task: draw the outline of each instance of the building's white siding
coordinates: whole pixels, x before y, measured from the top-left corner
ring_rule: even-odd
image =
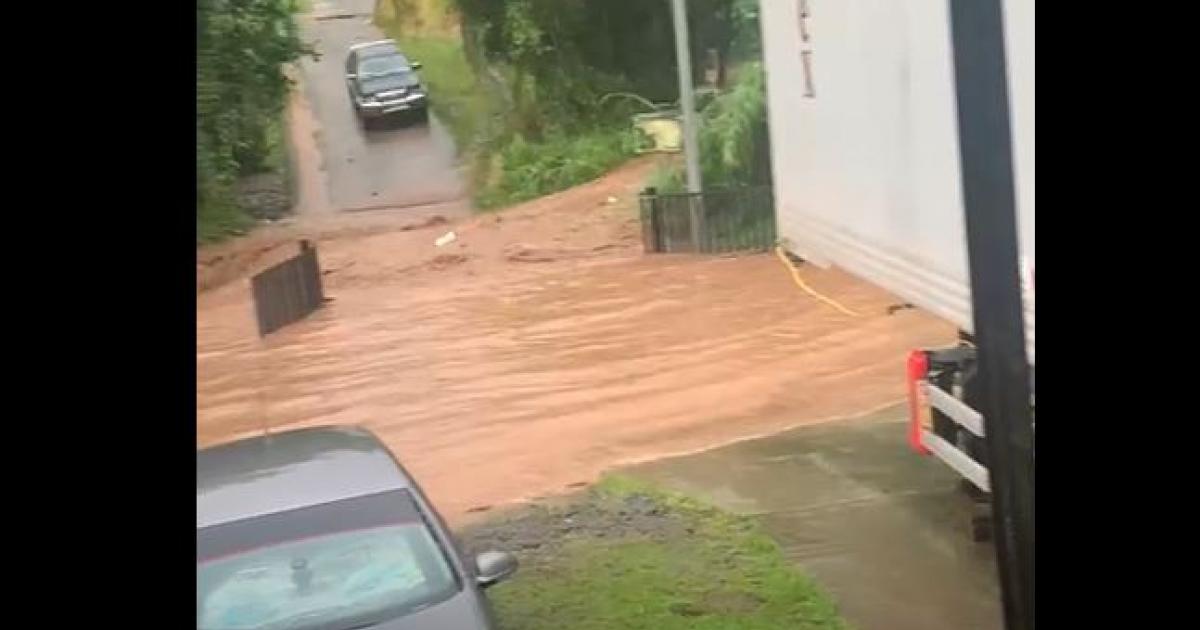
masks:
[[[762,17],[779,233],[789,250],[820,265],[837,265],[970,330],[971,320],[959,162],[948,3],[942,0],[762,0]],[[1034,0],[1007,0],[1005,7],[1009,84],[1014,134],[1021,250],[1028,273],[1034,266]],[[1033,294],[1025,274],[1029,354],[1033,358]],[[809,52],[813,96],[808,97],[803,52]],[[802,20],[799,8],[807,3],[810,16]]]

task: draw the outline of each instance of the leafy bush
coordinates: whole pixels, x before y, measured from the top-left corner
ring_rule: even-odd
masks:
[[[596,178],[633,155],[637,149],[639,138],[633,130],[602,128],[588,132],[569,134],[557,133],[532,144],[519,135],[508,142],[495,158],[499,166],[492,171],[500,174],[494,181],[487,181],[476,199],[481,208],[493,208],[520,202],[558,191]]]
[[[657,193],[675,193],[684,191],[686,187],[685,172],[678,164],[660,164],[651,173],[646,183],[646,187],[655,189]]]
[[[378,4],[377,22],[413,56],[425,63],[424,78],[430,84],[434,112],[447,124],[470,166],[478,206],[491,208],[547,194],[594,178],[636,153],[637,139],[629,117],[642,109],[634,99],[603,99],[610,93],[634,93],[658,103],[677,99],[673,30],[668,3],[639,0],[389,0]],[[699,80],[707,50],[716,49],[720,62],[719,79],[728,60],[758,54],[757,0],[691,0],[693,55]],[[717,147],[720,156],[706,156],[716,181],[745,176],[730,164],[745,159],[748,118],[756,114],[751,84],[732,102],[716,104],[714,125],[724,136],[705,139],[704,145]],[[421,24],[437,24],[443,1],[456,10],[460,24],[460,43]]]
[[[705,185],[711,187],[724,187],[766,182],[770,179],[765,74],[762,64],[756,61],[742,68],[732,89],[716,98],[703,112],[703,125],[700,132],[701,164]]]
[[[232,193],[233,182],[237,177],[278,168],[280,120],[291,83],[284,73],[284,66],[310,52],[302,43],[293,17],[296,7],[294,0],[197,0],[197,223],[198,241],[214,240],[230,232],[244,228],[251,221],[237,205]]]
[[[771,183],[764,68],[760,62],[753,62],[742,67],[731,90],[716,96],[700,115],[699,137],[702,179],[705,189],[726,188]],[[683,190],[685,181],[683,168],[677,164],[656,169],[647,182],[647,186],[655,187],[660,192],[678,192]]]

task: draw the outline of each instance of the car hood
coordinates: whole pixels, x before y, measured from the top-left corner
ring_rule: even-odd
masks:
[[[491,623],[490,615],[485,601],[470,589],[465,589],[453,597],[436,605],[409,615],[370,627],[370,630],[491,630],[495,627]]]
[[[384,75],[366,78],[360,80],[360,89],[363,94],[373,94],[392,91],[407,88],[419,86],[419,80],[416,75],[411,73],[404,73]]]

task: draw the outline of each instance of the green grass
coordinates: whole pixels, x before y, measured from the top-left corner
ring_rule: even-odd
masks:
[[[657,490],[629,478],[612,477],[600,482],[590,500],[602,502],[634,494],[647,496],[675,516],[684,520],[693,533],[661,541],[627,538],[613,540],[592,537],[572,539],[522,567],[511,581],[490,590],[502,630],[594,630],[775,629],[827,630],[848,628],[829,599],[812,580],[787,563],[775,542],[762,532],[754,521],[718,510],[693,499]]]
[[[224,200],[199,207],[197,213],[197,245],[206,244],[217,242],[230,236],[243,233],[255,223],[251,217],[231,200]]]
[[[680,193],[685,191],[685,174],[683,169],[679,164],[660,164],[651,172],[646,181],[646,186],[654,189],[661,194]]]
[[[469,152],[490,118],[498,114],[498,101],[478,80],[465,55],[460,41],[454,36],[418,36],[406,34],[398,22],[378,23],[387,35],[397,40],[408,57],[422,63],[423,67],[419,74],[429,90],[431,107],[441,122],[445,124],[461,151]]]

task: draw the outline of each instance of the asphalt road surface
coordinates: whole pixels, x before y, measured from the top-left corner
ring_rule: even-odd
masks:
[[[318,127],[316,132],[328,191],[328,208],[333,211],[383,207],[419,206],[466,198],[452,137],[435,117],[430,115],[428,124],[398,121],[387,125],[373,125],[370,131],[362,129],[353,111],[344,76],[344,65],[348,48],[355,44],[385,37],[370,21],[374,6],[374,0],[329,0],[315,3],[313,13],[303,20],[305,40],[315,45],[321,57],[317,62],[307,58],[302,65],[305,93]]]

